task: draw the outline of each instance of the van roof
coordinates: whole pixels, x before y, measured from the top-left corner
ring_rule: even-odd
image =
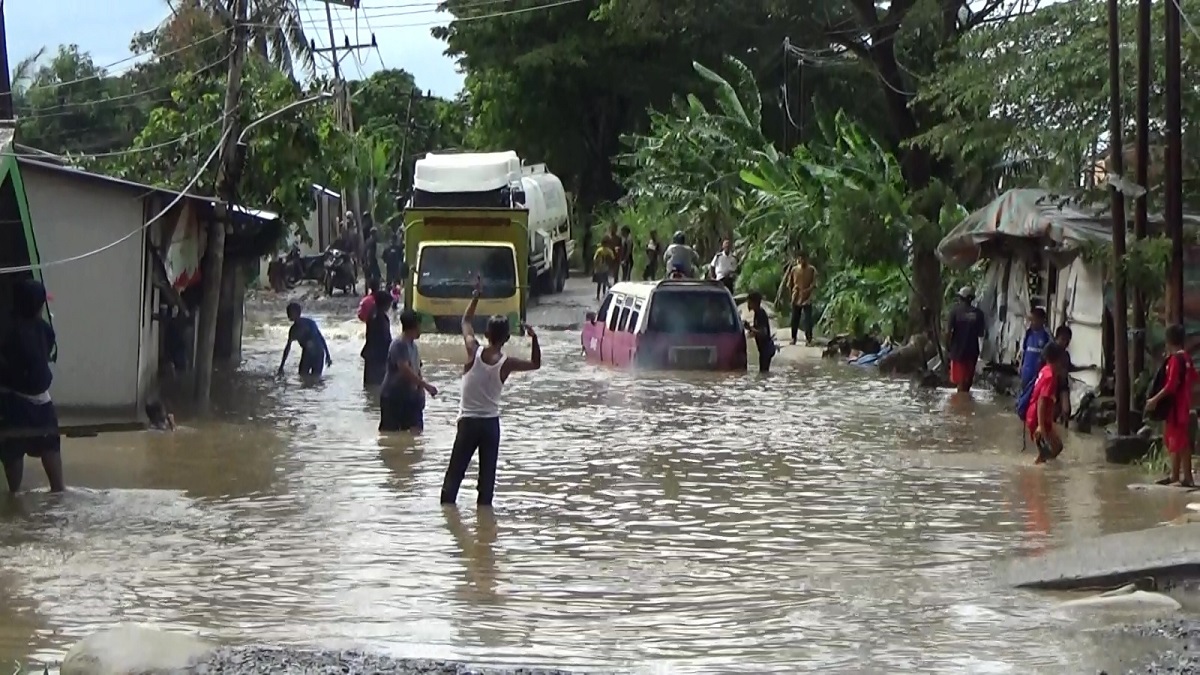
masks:
[[[610,288],[610,292],[641,298],[648,298],[653,291],[660,289],[679,289],[684,290],[688,289],[701,290],[725,290],[724,286],[715,281],[687,279],[666,279],[658,281],[619,282]]]

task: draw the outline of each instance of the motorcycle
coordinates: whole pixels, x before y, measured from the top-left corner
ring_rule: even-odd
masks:
[[[325,276],[324,262],[327,257],[325,253],[307,256],[301,255],[299,248],[294,245],[285,258],[286,279],[288,286],[293,286],[305,280],[323,283]]]
[[[356,280],[353,261],[349,253],[332,247],[326,251],[324,258],[324,286],[327,295],[332,296],[335,289],[341,289],[345,295],[353,295],[356,291]]]

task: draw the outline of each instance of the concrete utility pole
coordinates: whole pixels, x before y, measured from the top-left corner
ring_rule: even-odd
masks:
[[[350,134],[354,134],[354,124],[347,86],[341,71],[339,49],[347,54],[360,49],[377,49],[377,41],[373,33],[369,44],[351,44],[348,37],[344,36],[343,45],[338,47],[334,31],[331,4],[356,9],[360,6],[358,0],[325,0],[325,9],[330,47],[326,48],[316,48],[314,43],[312,50],[316,54],[329,52],[334,75],[336,102],[335,112],[337,121]],[[362,210],[360,200],[360,185],[356,184],[349,190],[343,190],[343,200],[348,203],[357,223],[362,223]]]
[[[207,410],[210,403],[217,321],[223,274],[228,205],[234,200],[235,186],[230,176],[236,174],[237,144],[240,133],[240,109],[243,71],[249,39],[248,22],[248,0],[234,0],[233,13],[232,53],[229,62],[217,183],[220,198],[215,210],[215,217],[209,228],[202,277],[203,290],[196,341],[196,401],[202,410]]]

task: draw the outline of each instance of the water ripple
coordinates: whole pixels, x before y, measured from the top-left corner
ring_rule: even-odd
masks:
[[[0,506],[0,658],[55,659],[74,639],[119,620],[201,630],[220,639],[373,648],[401,655],[466,658],[486,664],[540,664],[662,672],[1012,672],[1082,670],[1096,658],[1095,642],[1049,625],[1046,599],[996,587],[988,570],[996,558],[1037,550],[1055,541],[1163,519],[1125,507],[1124,479],[1096,470],[1092,448],[1077,438],[1065,467],[1034,471],[1020,454],[1020,424],[984,394],[967,403],[849,368],[813,362],[783,363],[770,375],[620,374],[581,363],[577,332],[547,335],[542,373],[512,379],[506,402],[496,514],[441,510],[436,499],[454,430],[463,349],[456,339],[429,335],[421,341],[426,374],[443,392],[429,402],[425,435],[379,438],[374,399],[361,390],[356,322],[327,324],[335,363],[321,384],[272,380],[283,328],[271,325],[248,338],[243,372],[218,392],[223,421],[177,436],[134,434],[67,440],[69,476],[83,488],[61,498],[37,492]],[[471,475],[461,498],[473,502]]]

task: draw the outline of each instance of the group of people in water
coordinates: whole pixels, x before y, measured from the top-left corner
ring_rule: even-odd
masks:
[[[1073,364],[1069,349],[1073,335],[1070,326],[1061,325],[1051,334],[1047,326],[1047,315],[1044,308],[1034,306],[1030,311],[1018,358],[1020,383],[1015,412],[1023,421],[1028,439],[1033,441],[1038,453],[1035,462],[1041,464],[1058,458],[1064,447],[1060,426],[1066,430],[1072,416],[1070,397],[1070,373],[1084,369]],[[1171,459],[1170,475],[1158,480],[1159,484],[1193,487],[1191,416],[1193,392],[1198,376],[1192,360],[1186,349],[1186,334],[1183,325],[1167,326],[1163,367],[1147,392],[1145,408],[1147,417],[1164,423],[1163,443]],[[950,379],[959,392],[968,392],[973,384],[980,354],[980,342],[987,334],[986,316],[974,304],[974,288],[963,287],[949,313],[947,340]]]
[[[528,360],[504,353],[513,331],[508,318],[497,315],[486,319],[482,342],[475,332],[476,312],[481,292],[481,281],[477,278],[472,298],[462,318],[461,329],[465,354],[456,435],[439,498],[443,505],[453,505],[472,458],[478,454],[477,504],[490,507],[493,501],[501,433],[500,419],[504,385],[513,373],[533,371],[541,368],[541,349],[536,331],[525,324],[519,328],[531,339],[531,354]],[[363,350],[364,386],[379,388],[380,421],[378,428],[381,433],[404,432],[419,434],[424,430],[425,398],[438,396],[439,388],[424,377],[418,342],[422,332],[419,316],[409,308],[399,311],[400,333],[393,338],[390,313],[395,303],[394,297],[374,283],[360,304],[358,318],[367,325]],[[286,309],[291,326],[278,374],[282,375],[293,341],[301,346],[300,376],[318,376],[332,361],[328,345],[314,321],[303,316],[299,304],[293,303]]]

